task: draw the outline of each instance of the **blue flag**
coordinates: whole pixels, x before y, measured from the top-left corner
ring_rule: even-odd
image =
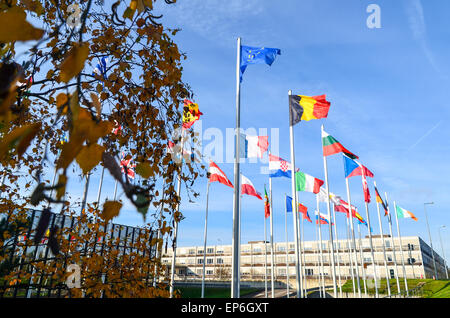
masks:
[[[286,196],[286,211],[289,212],[287,213],[292,212],[292,203],[293,199],[289,196]]]
[[[245,46],[241,46],[241,50],[240,73],[240,82],[242,82],[242,76],[246,69],[247,65],[252,64],[265,64],[272,65],[277,55],[281,55],[281,50],[276,48],[261,48]]]

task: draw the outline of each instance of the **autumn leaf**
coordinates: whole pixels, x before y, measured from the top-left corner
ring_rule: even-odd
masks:
[[[103,206],[103,210],[101,216],[105,221],[108,221],[115,217],[119,215],[120,210],[122,206],[122,203],[115,201],[106,201]]]
[[[89,45],[86,43],[74,46],[68,53],[67,56],[60,66],[61,73],[60,74],[60,80],[66,83],[70,81],[74,77],[78,75],[84,67],[85,60],[87,59],[89,52]]]
[[[40,39],[44,35],[44,30],[38,29],[34,27],[26,21],[26,15],[25,11],[21,8],[17,7],[13,7],[5,12],[0,13],[0,42],[6,42],[36,40]]]
[[[77,162],[81,168],[84,174],[86,174],[94,168],[101,161],[103,152],[106,151],[104,147],[97,144],[93,144],[88,146],[84,146],[77,156],[76,159]]]
[[[58,109],[62,107],[64,107],[63,111],[63,114],[67,113],[67,106],[66,108],[69,99],[68,98],[67,94],[63,93],[61,93],[57,95],[56,100],[56,105]]]
[[[60,185],[61,186],[57,188],[56,193],[56,197],[59,201],[65,194],[67,180],[67,176],[65,175],[60,175],[58,179],[58,185]]]
[[[147,179],[152,176],[154,175],[154,173],[153,169],[148,162],[143,162],[145,163],[139,163],[136,167],[136,173],[137,173],[145,179]]]
[[[16,128],[2,139],[0,142],[0,157],[4,158],[9,151],[13,148],[15,148],[17,153],[20,159],[26,150],[35,136],[36,136],[40,129],[41,125],[40,123],[34,123],[36,124],[27,125],[20,127]]]
[[[100,118],[101,116],[101,108],[102,110],[101,104],[98,98],[98,95],[92,92],[91,91],[90,95],[95,108],[96,108],[97,116],[97,118]]]

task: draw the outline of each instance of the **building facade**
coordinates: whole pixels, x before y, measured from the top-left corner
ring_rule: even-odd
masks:
[[[356,252],[350,253],[351,241],[341,240],[334,242],[335,266],[336,273],[342,280],[351,279],[352,271],[356,275],[355,258],[358,264],[358,272],[360,276],[373,277],[375,272],[377,277],[386,278],[386,277],[395,278],[396,271],[399,277],[403,277],[403,262],[407,278],[433,278],[434,272],[431,248],[418,236],[401,238],[402,245],[400,250],[400,241],[397,237],[393,239],[388,235],[384,235],[384,249],[380,235],[372,236],[374,260],[373,265],[369,237],[356,241]],[[256,241],[241,245],[241,257],[240,262],[241,280],[264,280],[267,263],[267,274],[270,278],[272,266],[271,243],[262,241]],[[302,245],[302,251],[301,256],[303,273],[307,278],[316,279],[321,275],[331,278],[332,274],[331,250],[328,241],[322,241],[322,249],[318,241],[304,241]],[[206,280],[229,280],[231,276],[232,252],[232,245],[215,245],[206,247]],[[177,247],[176,262],[176,280],[194,280],[202,278],[204,253],[203,247]],[[279,280],[285,280],[289,274],[291,279],[295,277],[295,251],[294,242],[274,243],[274,277]],[[438,278],[445,278],[445,266],[442,257],[433,251],[436,262]],[[169,249],[162,257],[163,265],[171,265],[173,251]],[[384,251],[386,255],[387,265],[387,273],[384,260]],[[267,247],[267,258],[265,251]]]

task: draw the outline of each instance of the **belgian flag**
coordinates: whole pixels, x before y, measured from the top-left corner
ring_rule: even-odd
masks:
[[[374,187],[376,194],[376,202],[381,204],[385,212],[385,216],[387,216],[389,214],[387,205],[384,202],[379,194],[379,193],[376,186],[374,186]]]
[[[307,96],[299,95],[289,95],[290,113],[290,125],[293,126],[302,121],[309,121],[315,119],[319,119],[327,117],[330,106],[330,102],[326,101],[326,95],[316,96],[311,97]]]

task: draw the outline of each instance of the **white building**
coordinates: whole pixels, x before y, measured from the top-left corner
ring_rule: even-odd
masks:
[[[395,272],[398,271],[399,277],[403,277],[403,260],[408,278],[433,278],[434,270],[430,247],[419,236],[402,237],[402,252],[400,246],[398,238],[393,239],[388,235],[384,235],[388,274],[391,278],[395,278]],[[264,241],[256,241],[241,245],[241,280],[264,280],[265,264],[265,249],[267,246],[267,276],[271,276],[271,264],[270,243],[264,245]],[[212,245],[206,247],[206,280],[229,280],[231,275],[232,251],[232,245]],[[194,280],[202,278],[204,252],[203,247],[178,247],[176,255],[176,280]],[[295,278],[295,257],[294,242],[280,242],[274,244],[274,274],[276,279],[285,280],[288,271],[291,279]],[[321,270],[320,245],[318,241],[307,241],[302,243],[302,251],[301,255],[303,271],[307,278],[317,278]],[[351,266],[354,266],[354,253],[349,254],[349,240],[339,240],[335,244],[335,267],[337,275],[344,279],[351,279]],[[364,264],[365,275],[372,278],[374,274],[369,238],[367,237],[360,240],[356,239],[356,254],[360,278],[364,277],[360,264]],[[386,277],[382,239],[380,235],[372,235],[374,251],[375,265],[377,277]],[[322,241],[323,276],[331,278],[332,274],[331,254],[328,241]],[[434,251],[438,274],[438,278],[445,278],[444,260]],[[169,249],[162,257],[163,265],[171,265],[173,251]],[[170,266],[166,266],[169,271]]]

